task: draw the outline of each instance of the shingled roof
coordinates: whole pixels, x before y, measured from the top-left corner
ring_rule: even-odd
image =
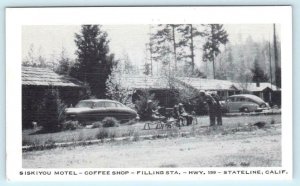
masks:
[[[264,90],[268,88],[272,90],[273,91],[278,91],[281,89],[277,87],[277,86],[267,82],[262,82],[264,83],[259,83],[258,87],[256,83],[248,83],[247,88],[248,91],[255,92],[259,92]]]
[[[184,77],[180,77],[176,79],[180,81],[183,83],[191,86],[198,90],[238,90],[238,87],[235,86],[233,82],[225,80],[210,79],[196,78]]]
[[[45,68],[29,67],[22,67],[22,85],[35,86],[46,86],[65,87],[83,87],[83,83],[73,78],[66,76],[60,75],[56,73],[50,69]]]
[[[136,76],[124,75],[121,77],[122,85],[122,86],[127,88],[134,89],[168,89],[169,87],[168,81],[166,78],[155,76],[150,76],[142,75]]]

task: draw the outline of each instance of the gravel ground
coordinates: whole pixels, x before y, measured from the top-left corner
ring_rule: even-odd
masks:
[[[207,135],[196,135],[192,137],[177,137],[152,140],[128,141],[114,142],[85,146],[59,148],[48,150],[27,152],[23,153],[23,167],[28,168],[120,168],[160,167],[213,167],[236,166],[264,167],[281,166],[281,125],[279,124],[267,129],[259,129],[251,131],[242,131],[231,134],[214,133]]]

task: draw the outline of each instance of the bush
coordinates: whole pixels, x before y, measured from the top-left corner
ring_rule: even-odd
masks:
[[[91,129],[92,128],[98,128],[102,126],[102,123],[100,122],[93,122],[92,125]]]
[[[102,124],[103,127],[114,127],[119,126],[119,124],[118,120],[117,120],[113,117],[107,117],[103,119]]]
[[[99,139],[103,140],[104,139],[109,137],[109,130],[104,128],[99,128],[99,130],[97,134],[96,133],[96,138]]]
[[[270,122],[270,124],[275,124],[275,119],[273,117]]]
[[[75,129],[79,128],[79,123],[80,122],[76,121],[68,120],[70,121],[63,122],[61,125],[61,130],[77,130]]]
[[[43,126],[43,130],[50,132],[59,130],[62,124],[65,119],[65,113],[64,113],[66,106],[60,98],[58,90],[54,89],[50,89],[45,91],[44,98],[41,105],[41,109],[43,113],[47,113],[41,124]]]

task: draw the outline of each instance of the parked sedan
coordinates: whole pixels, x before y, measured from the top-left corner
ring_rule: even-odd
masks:
[[[240,95],[235,95],[228,97],[225,101],[223,105],[223,108],[228,112],[259,112],[270,108],[269,105],[260,98],[254,95],[248,94],[238,94]]]
[[[91,99],[87,100],[83,100],[78,103],[74,108],[68,108],[66,109],[66,113],[67,119],[77,120],[82,122],[84,123],[88,121],[101,121],[106,117],[113,117],[121,122],[125,122],[129,121],[133,119],[137,119],[138,115],[136,111],[126,106],[119,102],[111,100],[101,99]]]

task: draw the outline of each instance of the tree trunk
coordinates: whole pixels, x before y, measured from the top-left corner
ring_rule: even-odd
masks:
[[[151,40],[149,44],[150,58],[151,70],[151,74],[153,77],[153,61],[152,57],[153,59],[153,54]]]
[[[277,46],[276,35],[276,31],[275,24],[273,24],[273,32],[274,42],[273,40],[274,48],[274,53],[275,69],[275,81],[277,88],[278,86],[279,85],[281,80],[279,79],[278,78],[278,57]]]
[[[190,26],[190,30],[191,28],[190,33],[191,44],[190,45],[191,55],[192,65],[191,63],[192,69],[192,74],[194,71],[194,64],[195,66],[194,61],[194,52],[193,37],[193,27],[191,23]]]
[[[172,29],[172,36],[173,42],[174,56],[174,60],[175,72],[177,72],[177,57],[176,48],[175,33],[175,25],[171,25]]]
[[[212,60],[213,66],[213,79],[215,79],[215,61],[213,56]]]

